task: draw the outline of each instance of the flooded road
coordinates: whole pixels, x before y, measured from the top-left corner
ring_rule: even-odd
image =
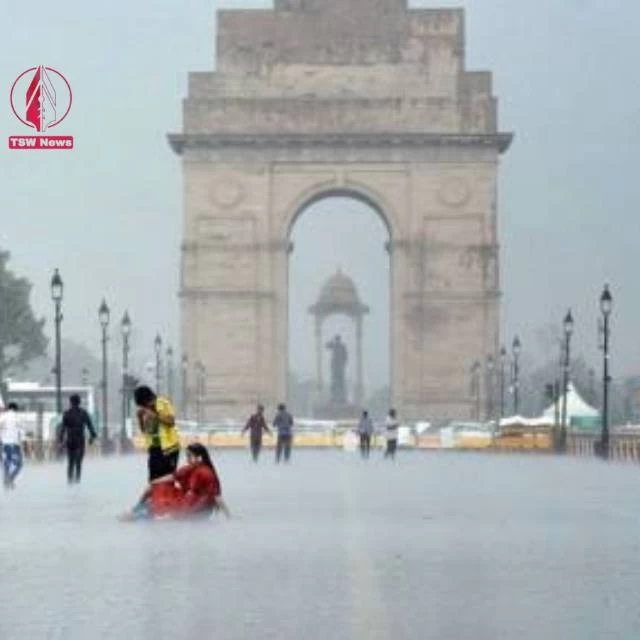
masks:
[[[276,468],[268,451],[257,467],[243,451],[214,453],[226,499],[236,518],[199,523],[120,524],[115,517],[137,499],[145,476],[145,458],[86,459],[84,484],[68,488],[61,464],[25,468],[15,491],[0,494],[0,639],[47,640],[227,638],[265,638],[317,640],[411,638],[495,640],[499,639],[640,638],[640,469],[588,460],[402,452],[394,465],[376,455],[367,463],[346,452],[295,452],[292,465]]]

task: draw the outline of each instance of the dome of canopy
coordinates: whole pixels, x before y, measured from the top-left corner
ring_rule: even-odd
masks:
[[[334,313],[343,313],[349,315],[362,315],[369,312],[369,308],[361,303],[355,284],[351,278],[339,270],[327,280],[322,288],[317,303],[310,308],[311,313],[317,315],[328,315]]]

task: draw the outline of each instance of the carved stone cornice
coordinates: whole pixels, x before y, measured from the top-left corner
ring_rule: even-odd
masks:
[[[498,243],[484,243],[464,245],[452,242],[432,242],[427,235],[415,238],[403,238],[385,242],[385,249],[388,253],[417,251],[428,252],[454,251],[457,252],[470,252],[489,257],[495,257],[499,254],[500,246]]]
[[[477,134],[389,133],[347,133],[309,134],[168,134],[168,141],[173,151],[180,156],[187,149],[211,149],[229,147],[252,148],[339,147],[452,147],[478,147],[493,148],[502,153],[508,149],[513,139],[513,133]]]
[[[287,240],[277,241],[238,243],[231,243],[224,241],[204,239],[199,239],[192,241],[186,241],[181,244],[181,251],[184,253],[196,253],[200,251],[204,251],[227,252],[231,253],[238,252],[254,252],[285,253],[290,254],[293,250],[294,246],[292,242]]]
[[[494,289],[488,289],[476,291],[456,291],[432,289],[426,289],[423,291],[409,291],[404,293],[403,297],[408,300],[415,300],[423,303],[444,302],[472,303],[494,301],[499,300],[502,296],[501,291]]]
[[[183,287],[179,293],[179,297],[183,299],[192,300],[215,298],[219,298],[254,301],[275,299],[275,295],[272,291],[252,290],[234,290],[192,287]]]
[[[425,389],[423,398],[412,395],[403,396],[402,401],[404,405],[412,405],[424,406],[425,404],[432,405],[454,405],[473,406],[476,401],[472,398],[455,393],[444,393],[440,391]]]

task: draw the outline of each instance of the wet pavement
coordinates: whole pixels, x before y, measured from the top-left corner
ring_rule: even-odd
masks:
[[[146,470],[143,457],[86,460],[84,484],[68,488],[61,464],[25,468],[15,491],[0,494],[0,639],[5,640],[49,640],[227,638],[267,638],[315,640],[413,638],[494,640],[640,638],[640,467],[605,465],[601,461],[447,453],[401,452],[395,464],[382,460],[377,452],[367,464],[349,452],[297,451],[290,467],[276,467],[268,451],[257,467],[243,451],[215,453],[226,499],[237,517],[200,523],[120,524],[115,518],[139,495]]]

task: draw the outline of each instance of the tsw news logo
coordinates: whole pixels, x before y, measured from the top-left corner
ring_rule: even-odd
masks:
[[[58,149],[71,149],[75,146],[73,136],[57,135],[50,135],[49,131],[61,123],[69,114],[72,103],[72,91],[69,83],[62,73],[50,67],[42,65],[28,69],[20,74],[13,83],[10,93],[10,106],[19,122],[42,135],[31,135],[25,134],[8,136],[9,149],[17,150]]]

